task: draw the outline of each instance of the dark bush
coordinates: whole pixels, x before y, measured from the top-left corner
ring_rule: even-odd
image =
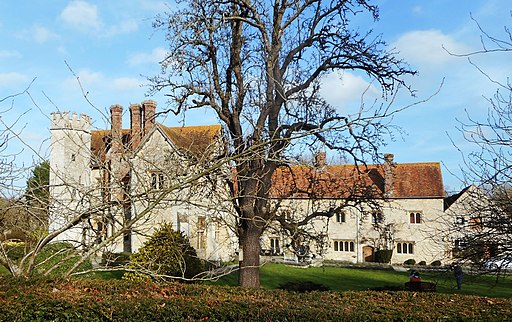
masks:
[[[421,261],[417,264],[421,266],[426,266],[426,261],[422,260],[424,261]]]
[[[278,288],[284,290],[298,292],[302,293],[306,292],[317,291],[328,291],[331,289],[328,287],[323,285],[308,281],[304,281],[306,282],[288,282],[279,286]]]
[[[417,262],[413,259],[409,259],[405,261],[404,260],[404,265],[415,265],[416,263]]]
[[[431,265],[432,266],[441,266],[442,264],[440,260],[436,260],[432,262]]]
[[[377,250],[375,253],[375,261],[379,263],[389,263],[391,260],[392,254],[392,250]]]

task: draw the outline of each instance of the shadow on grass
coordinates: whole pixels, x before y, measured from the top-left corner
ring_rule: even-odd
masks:
[[[343,292],[348,291],[383,290],[388,291],[403,290],[405,282],[409,281],[408,272],[401,272],[390,270],[360,269],[329,267],[317,267],[301,268],[279,264],[266,264],[261,267],[260,274],[261,287],[265,289],[276,289],[287,282],[300,283],[309,282],[327,286],[333,291]],[[496,276],[466,274],[461,291],[457,290],[453,272],[447,271],[421,271],[422,281],[429,282],[436,284],[438,293],[474,295],[492,297],[512,298],[512,276],[503,277],[496,283]],[[218,280],[212,284],[238,286],[238,271]]]

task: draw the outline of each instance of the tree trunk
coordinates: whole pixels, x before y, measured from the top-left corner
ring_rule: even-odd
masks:
[[[247,227],[241,232],[240,241],[242,249],[242,259],[239,264],[240,271],[239,278],[239,286],[247,288],[256,288],[260,287],[259,265],[260,253],[260,238],[262,230],[255,225],[254,221],[249,220],[246,221]]]

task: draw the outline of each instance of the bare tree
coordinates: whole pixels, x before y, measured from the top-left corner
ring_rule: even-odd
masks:
[[[387,105],[361,105],[353,114],[338,111],[324,101],[319,92],[323,75],[336,71],[355,71],[363,73],[380,86],[384,97],[391,100],[399,89],[405,86],[402,76],[414,74],[386,45],[380,36],[374,36],[370,31],[361,33],[357,27],[351,25],[351,17],[365,12],[378,20],[378,9],[367,1],[284,0],[272,2],[256,0],[205,1],[189,0],[180,3],[177,10],[166,13],[157,18],[153,26],[166,30],[169,47],[168,57],[161,62],[163,73],[151,79],[153,91],[165,91],[176,114],[189,109],[207,107],[215,111],[226,130],[230,154],[234,156],[235,178],[230,182],[240,244],[240,285],[246,287],[259,287],[259,239],[265,229],[275,217],[276,212],[269,199],[272,177],[277,168],[289,162],[290,155],[307,147],[317,150],[324,147],[344,153],[346,161],[362,164],[367,160],[377,160],[377,151],[390,131],[386,119],[398,111]],[[333,212],[320,211],[310,214],[307,219],[334,216]]]
[[[452,55],[467,58],[470,64],[479,70],[484,77],[497,86],[495,94],[491,97],[485,98],[489,106],[486,118],[482,119],[475,115],[468,113],[467,120],[460,122],[460,131],[466,140],[474,146],[476,150],[464,156],[463,180],[469,188],[447,200],[451,203],[459,199],[464,199],[459,204],[459,209],[452,219],[452,225],[454,225],[456,254],[460,260],[470,260],[474,262],[480,262],[491,257],[511,257],[512,251],[512,196],[511,192],[512,166],[511,150],[512,144],[512,85],[508,78],[504,80],[495,79],[476,63],[473,58],[483,55],[503,54],[512,51],[512,34],[509,27],[504,27],[504,34],[500,36],[491,35],[473,18],[481,33],[481,49],[473,52],[462,54],[452,53]]]
[[[225,172],[227,159],[222,158],[222,139],[215,133],[210,142],[201,137],[202,146],[192,138],[179,137],[186,140],[179,151],[161,148],[158,153],[143,154],[134,159],[139,163],[134,164],[132,149],[123,150],[133,142],[122,142],[119,151],[109,151],[127,170],[143,168],[132,172],[132,181],[119,180],[118,168],[111,167],[111,159],[105,157],[106,150],[101,150],[93,157],[88,141],[82,139],[88,136],[89,129],[85,127],[90,120],[87,116],[82,120],[66,113],[57,113],[56,117],[64,129],[52,143],[50,149],[65,143],[64,152],[57,157],[70,157],[56,166],[47,163],[46,157],[20,139],[20,132],[4,123],[4,128],[0,134],[3,150],[14,138],[21,147],[32,150],[42,163],[34,168],[25,189],[15,190],[13,182],[20,179],[26,169],[18,170],[15,157],[4,154],[0,179],[2,192],[13,195],[17,198],[0,200],[0,232],[7,236],[0,240],[0,263],[14,276],[48,275],[58,270],[65,275],[82,274],[91,270],[90,265],[84,265],[106,252],[122,248],[125,237],[133,235],[150,236],[155,225],[154,216],[159,215],[157,210],[185,204],[193,211],[195,206],[201,206],[201,200],[221,192],[215,189],[216,173]],[[225,208],[221,202],[210,207],[215,219],[220,219]],[[107,149],[116,131],[98,131],[108,133],[110,137],[102,143],[102,149]],[[70,171],[66,169],[66,161],[77,163]],[[16,228],[22,238],[15,238],[11,228]],[[15,243],[5,242],[4,238],[16,239]],[[157,177],[147,176],[150,169]],[[92,270],[112,269],[99,266]],[[95,173],[91,166],[102,170]],[[28,89],[18,95],[28,93]],[[173,218],[165,218],[170,223]]]

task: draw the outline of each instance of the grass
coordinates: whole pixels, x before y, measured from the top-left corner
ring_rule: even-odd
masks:
[[[303,268],[278,264],[265,264],[260,271],[260,278],[261,286],[266,289],[275,289],[287,282],[296,282],[307,281],[328,286],[331,290],[340,292],[351,291],[362,291],[389,286],[401,287],[409,280],[408,272],[401,272],[390,270],[358,268],[316,267]],[[501,277],[498,281],[495,276],[473,275],[466,274],[461,291],[456,289],[455,279],[451,271],[441,272],[422,272],[422,281],[437,283],[437,292],[441,293],[473,295],[491,297],[512,298],[512,276]],[[238,281],[238,274],[234,273],[218,280],[215,284],[236,286]]]
[[[46,245],[36,256],[36,273],[46,272],[48,270],[52,268],[51,275],[56,276],[61,275],[68,271],[79,259],[80,255],[70,244],[63,242],[57,242]],[[9,256],[14,263],[19,264],[20,260],[30,249],[23,243],[18,243],[13,245],[10,245],[8,250]],[[86,270],[92,268],[91,262],[88,260],[81,264],[78,270]],[[0,265],[0,276],[8,276],[11,274],[6,267]],[[57,268],[53,269],[54,265]]]
[[[280,264],[265,264],[260,271],[260,278],[262,289],[277,289],[280,285],[290,282],[311,282],[327,286],[332,290],[340,292],[353,291],[364,291],[377,288],[384,288],[388,286],[397,287],[402,287],[408,279],[408,272],[400,272],[392,270],[361,268],[315,267],[304,268]],[[474,295],[491,297],[512,298],[512,275],[497,279],[496,276],[482,275],[472,275],[466,274],[463,284],[462,290],[455,290],[455,280],[451,271],[431,272],[424,271],[421,275],[423,281],[436,283],[438,293]],[[120,279],[124,271],[111,271],[109,272],[98,272],[85,276],[89,278],[107,280],[112,279]],[[212,284],[234,286],[238,285],[238,273],[235,272],[218,280]],[[8,271],[0,264],[0,275],[9,275]]]

